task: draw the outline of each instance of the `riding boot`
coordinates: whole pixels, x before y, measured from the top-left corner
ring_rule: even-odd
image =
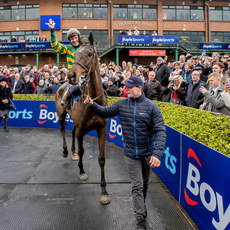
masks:
[[[61,106],[64,106],[62,107],[67,108],[68,104],[68,98],[72,95],[69,93],[69,89],[67,89],[63,95],[62,98],[61,102]]]

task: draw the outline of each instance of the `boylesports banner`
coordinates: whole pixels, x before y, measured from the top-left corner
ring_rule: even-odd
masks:
[[[0,50],[32,50],[52,49],[51,44],[50,42],[18,42],[14,43],[0,43]],[[69,42],[60,42],[65,45],[70,45]]]
[[[230,43],[200,43],[199,48],[199,49],[212,50],[230,50]]]
[[[167,126],[167,139],[165,148],[160,167],[153,170],[159,177],[201,230],[213,229],[222,230],[230,230],[230,193],[229,189],[230,175],[230,158],[188,137]],[[46,101],[14,101],[17,109],[10,111],[8,126],[25,127],[54,128],[59,129],[58,117],[56,111],[54,102]],[[122,131],[119,117],[114,117],[109,119],[107,127],[107,141],[112,142],[123,148],[122,137]],[[67,124],[67,129],[71,131],[73,123],[71,118],[68,114],[66,118]],[[87,134],[96,136],[96,132],[94,131]],[[0,122],[1,127],[4,122]]]
[[[139,44],[178,44],[178,37],[176,36],[135,36],[123,35],[119,35],[118,38],[118,43]]]

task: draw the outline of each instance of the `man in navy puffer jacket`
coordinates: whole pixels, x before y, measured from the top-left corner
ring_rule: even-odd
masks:
[[[166,138],[166,130],[161,112],[154,102],[146,98],[142,92],[143,82],[138,76],[131,76],[125,84],[127,88],[128,98],[122,99],[107,107],[103,107],[94,102],[90,97],[86,98],[84,102],[86,104],[99,115],[106,118],[119,115],[121,123],[123,136],[125,160],[132,184],[132,192],[135,216],[136,217],[138,229],[146,229],[146,220],[147,212],[145,204],[145,198],[146,200],[150,172],[150,168],[159,167],[161,162],[161,157],[163,154]]]

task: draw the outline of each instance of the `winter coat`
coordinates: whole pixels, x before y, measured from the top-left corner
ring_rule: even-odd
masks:
[[[228,107],[226,106],[221,94],[224,90],[224,86],[222,84],[217,90],[215,94],[213,96],[211,92],[212,90],[213,89],[208,90],[205,94],[204,92],[205,102],[205,110],[214,112],[224,114],[230,116],[230,107]]]
[[[155,80],[150,83],[151,84],[146,83],[143,91],[144,91],[146,97],[151,100],[155,100],[160,101],[162,97],[162,87],[159,81]]]
[[[32,94],[32,93],[34,89],[33,84],[29,81],[24,83],[23,94]]]
[[[44,86],[39,86],[39,85],[36,87],[35,94],[46,94],[47,92],[47,88],[48,90],[47,86],[43,85]]]
[[[7,110],[9,109],[10,100],[12,100],[13,97],[11,89],[12,88],[6,87],[3,88],[0,84],[0,110],[5,111],[3,110]],[[9,101],[7,104],[6,104],[1,101],[5,99],[8,99]]]
[[[182,83],[179,89],[176,90],[177,95],[179,100],[180,100],[180,104],[184,105],[185,103],[185,98],[186,94],[185,85],[186,84]],[[167,86],[163,92],[164,95],[166,95],[164,99],[164,102],[170,102],[172,98],[175,91],[173,88],[168,88]]]
[[[185,98],[185,102],[188,107],[199,108],[202,103],[203,103],[204,99],[204,95],[199,91],[200,87],[200,83],[203,83],[205,88],[206,86],[205,82],[200,81],[196,84],[193,84],[192,80],[188,86],[187,90],[187,94]]]
[[[151,156],[156,156],[159,160],[162,157],[164,149],[166,138],[166,130],[161,112],[157,106],[154,102],[146,98],[143,93],[140,97],[136,98],[128,98],[122,99],[116,102],[110,106],[106,107],[101,106],[94,102],[90,107],[94,111],[99,115],[106,118],[115,116],[119,115],[121,123],[124,147],[124,154],[128,157],[135,158],[139,158]]]
[[[168,81],[169,76],[170,74],[168,66],[164,63],[160,64],[160,65],[156,67],[155,71],[156,75],[156,80],[158,80],[161,84],[162,86],[167,87],[169,82]]]

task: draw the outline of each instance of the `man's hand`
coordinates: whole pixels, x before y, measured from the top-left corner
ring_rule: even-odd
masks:
[[[50,20],[48,25],[50,29],[54,29],[55,25],[55,22],[51,20]]]
[[[89,97],[88,97],[84,100],[84,104],[88,105],[89,106],[93,104],[93,100]]]
[[[230,89],[228,83],[226,82],[224,86],[224,89],[226,93],[229,92],[230,92]]]
[[[200,110],[204,110],[205,109],[205,105],[201,104],[203,105],[200,105]]]
[[[149,163],[150,164],[150,168],[155,168],[160,166],[161,162],[157,157],[151,156]]]
[[[207,91],[207,89],[206,88],[202,86],[199,90],[202,94],[206,93]]]

